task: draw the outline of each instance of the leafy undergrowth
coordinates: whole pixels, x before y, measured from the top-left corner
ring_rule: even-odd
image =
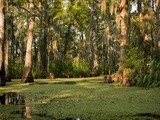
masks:
[[[67,79],[45,80],[36,80],[34,84],[23,84],[16,80],[10,83],[5,87],[0,87],[0,95],[3,95],[4,92],[18,92],[25,97],[25,105],[0,105],[0,119],[5,120],[13,119],[17,120],[21,119],[25,119],[24,115],[22,115],[25,107],[29,104],[32,110],[32,119],[35,120],[111,120],[124,120],[128,119],[139,120],[147,119],[152,120],[158,120],[160,117],[160,88],[153,88],[147,89],[135,87],[118,87],[113,84],[107,84],[102,82],[102,77],[95,78]]]

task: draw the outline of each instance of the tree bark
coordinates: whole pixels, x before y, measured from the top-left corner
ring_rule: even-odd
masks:
[[[5,86],[5,81],[6,83],[5,77],[4,62],[4,55],[3,50],[4,36],[4,0],[0,0],[0,86]]]
[[[7,23],[9,23],[8,8],[8,0],[6,0],[5,3],[5,35],[4,50],[4,59],[5,73],[5,77],[6,81],[11,81],[11,79],[9,75],[9,68],[8,70],[9,64],[9,24]]]
[[[128,1],[126,0],[121,0],[120,7],[120,11],[121,9],[120,14],[120,30],[121,34],[120,45],[120,55],[119,66],[119,70],[118,70],[119,72],[122,76],[122,81],[123,85],[126,85],[126,81],[124,81],[125,74],[124,71],[125,68],[124,67],[125,53],[126,55],[125,50],[125,46],[127,45],[128,37]]]
[[[9,49],[11,49],[10,54],[11,56],[9,57],[13,60],[12,63],[15,64],[15,60],[14,62],[15,58],[14,52],[15,50],[15,46],[14,48],[15,40],[15,36],[14,31],[15,27],[13,21],[14,23],[14,17],[12,16],[10,17],[11,27],[11,43],[10,44],[11,48]]]
[[[34,6],[33,2],[35,1],[32,0],[27,1],[29,2],[29,7],[30,11],[29,16],[30,14],[29,19],[29,25],[27,39],[26,53],[25,60],[25,64],[23,73],[22,78],[22,82],[33,82],[33,79],[31,71],[32,67],[32,57],[31,59],[32,55],[32,47],[33,35],[34,25],[34,21],[33,10]]]
[[[48,40],[48,30],[49,24],[48,26],[49,22],[49,17],[47,12],[48,6],[48,0],[45,0],[43,4],[42,2],[39,3],[40,5],[39,9],[41,12],[40,25],[41,23],[40,27],[41,25],[40,31],[41,35],[39,36],[40,38],[40,61],[41,65],[40,63],[40,68],[43,72],[43,75],[45,76],[41,76],[45,78],[47,74],[47,70],[48,60],[47,56],[48,56],[47,46]]]
[[[94,44],[94,39],[93,41],[94,36],[95,22],[93,16],[94,18],[94,11],[92,10],[95,10],[94,2],[91,2],[90,6],[91,4],[90,18],[91,18],[90,21],[89,36],[88,34],[89,41],[90,45],[89,43],[90,51],[90,64],[91,76],[95,76],[98,69],[97,57],[95,53],[96,52]]]

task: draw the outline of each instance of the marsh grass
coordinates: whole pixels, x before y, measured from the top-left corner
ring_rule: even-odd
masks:
[[[5,92],[12,91],[19,92],[25,96],[32,105],[32,120],[66,120],[64,119],[76,120],[78,117],[81,120],[122,120],[129,119],[143,120],[150,119],[157,120],[160,115],[160,88],[152,88],[148,89],[135,87],[118,87],[113,84],[109,84],[103,83],[102,77],[96,77],[98,78],[65,79],[45,80],[47,79],[41,80],[35,80],[35,83],[33,85],[27,84],[23,84],[18,80],[14,80],[16,81],[10,83],[5,87],[0,88],[0,94],[3,94]],[[5,120],[12,119],[16,119],[14,120],[24,119],[19,113],[14,111],[22,111],[19,109],[25,106],[19,106],[9,105],[4,107],[4,105],[0,105],[0,118]]]

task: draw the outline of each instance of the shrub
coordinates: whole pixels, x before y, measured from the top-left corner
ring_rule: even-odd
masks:
[[[124,61],[125,65],[124,63],[125,68],[129,68],[132,69],[131,75],[132,74],[133,74],[137,71],[141,71],[142,67],[142,56],[141,58],[142,54],[143,53],[138,52],[138,48],[127,48],[125,62]]]
[[[160,63],[153,59],[154,60],[150,60],[150,65],[149,63],[147,67],[148,71],[146,72],[142,72],[139,74],[135,75],[134,80],[135,78],[136,84],[137,86],[150,87],[156,87],[160,86]]]
[[[73,76],[76,77],[89,77],[90,76],[90,72],[89,65],[83,61],[78,61],[80,62],[75,62],[72,64],[73,68]]]
[[[46,78],[47,74],[47,73],[37,67],[38,68],[33,68],[32,71],[33,76],[35,79],[40,78]]]
[[[13,80],[13,78],[16,79],[21,79],[22,76],[23,66],[22,64],[16,64],[10,63],[9,68],[10,76]]]
[[[132,80],[132,85],[144,87],[155,87],[160,86],[160,62],[159,64],[160,57],[159,52],[155,52],[151,57],[146,60],[145,61],[142,55],[144,54],[136,51],[138,51],[138,49],[136,48],[128,48],[127,51],[125,61],[125,67],[130,68],[131,68],[130,76]]]
[[[68,77],[86,77],[90,76],[90,74],[89,65],[82,61],[78,62],[74,62],[71,60],[61,61],[63,60],[57,60],[53,62],[50,65],[50,70],[53,74],[54,72],[55,77],[63,77],[61,78]]]
[[[67,77],[71,76],[71,72],[70,72],[73,68],[72,69],[72,65],[71,61],[56,60],[50,64],[50,71],[54,73],[55,77]]]

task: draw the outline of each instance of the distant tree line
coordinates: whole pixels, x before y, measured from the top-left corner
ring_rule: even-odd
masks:
[[[130,1],[126,0],[0,0],[0,78],[0,85],[2,86],[13,78],[20,79],[24,82],[33,82],[35,78],[49,78],[51,74],[55,77],[88,77],[101,75],[112,75],[112,79],[123,85],[152,86],[159,86],[160,68],[159,58],[160,50],[160,0],[134,0]]]

